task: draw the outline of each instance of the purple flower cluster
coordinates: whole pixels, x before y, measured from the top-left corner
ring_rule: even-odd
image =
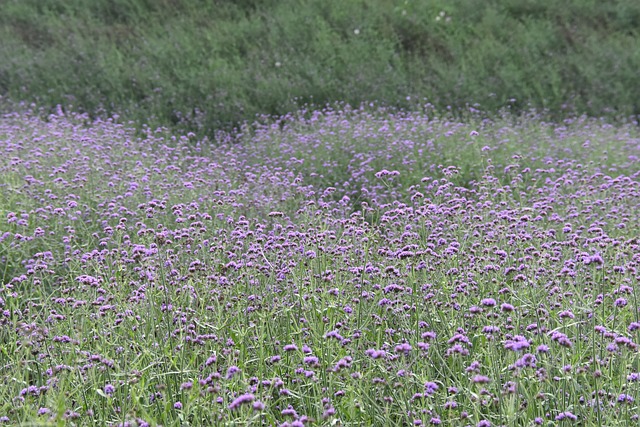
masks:
[[[149,425],[154,420],[194,420],[217,424],[338,425],[493,425],[512,412],[515,425],[592,421],[598,410],[604,419],[636,420],[639,379],[636,360],[640,328],[636,292],[640,278],[640,146],[637,128],[580,118],[553,125],[530,117],[518,123],[484,121],[461,123],[410,113],[345,109],[304,112],[236,134],[220,133],[216,141],[199,141],[146,127],[137,134],[112,120],[92,122],[85,116],[6,114],[0,121],[0,278],[0,337],[10,361],[0,364],[0,401],[9,402],[0,420],[13,425],[32,417],[83,424],[91,419],[122,420],[122,425]],[[132,414],[148,414],[147,422]]]

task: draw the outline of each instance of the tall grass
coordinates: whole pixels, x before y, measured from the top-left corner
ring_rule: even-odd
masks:
[[[76,109],[96,114],[116,112],[140,123],[168,124],[211,136],[216,129],[252,119],[258,114],[285,114],[308,102],[320,105],[340,100],[355,105],[372,101],[409,108],[429,102],[442,112],[467,110],[469,104],[486,111],[547,109],[558,117],[574,112],[598,115],[626,116],[640,113],[637,99],[640,58],[637,47],[640,5],[634,0],[619,0],[606,2],[575,0],[565,2],[520,0],[472,2],[460,0],[436,2],[402,1],[251,1],[239,2],[193,0],[183,1],[101,0],[88,3],[80,0],[62,1],[8,0],[0,3],[0,94],[16,100],[36,101],[40,106],[72,105]]]

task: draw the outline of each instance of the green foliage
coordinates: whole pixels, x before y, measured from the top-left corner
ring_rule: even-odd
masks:
[[[630,0],[605,2],[574,0],[565,2],[522,0],[471,2],[459,0],[430,2],[377,0],[373,1],[282,1],[132,0],[62,1],[10,0],[0,3],[0,95],[52,107],[59,104],[95,114],[116,112],[140,123],[167,124],[209,135],[216,129],[252,119],[258,114],[282,115],[306,103],[321,105],[335,101],[357,104],[374,101],[407,109],[428,102],[443,110],[463,111],[472,103],[487,111],[496,111],[508,105],[511,109],[545,108],[558,117],[569,111],[624,116],[640,113],[638,101],[640,53],[637,49],[640,3]]]

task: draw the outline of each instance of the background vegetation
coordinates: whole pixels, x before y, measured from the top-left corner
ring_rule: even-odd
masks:
[[[598,1],[594,0],[489,0],[475,3],[465,0],[404,1],[378,0],[261,0],[93,0],[6,0],[0,3],[0,93],[5,99],[24,100],[51,107],[59,104],[95,115],[117,113],[137,122],[170,125],[208,135],[220,127],[255,118],[256,114],[283,114],[307,103],[320,105],[337,100],[356,105],[371,101],[407,108],[430,103],[440,111],[476,108],[492,112],[505,108],[518,111],[534,107],[560,117],[574,112],[595,115],[627,116],[640,113],[638,70],[640,66],[640,3],[635,0]]]

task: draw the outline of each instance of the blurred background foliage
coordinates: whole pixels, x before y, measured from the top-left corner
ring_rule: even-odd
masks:
[[[430,103],[436,111],[456,114],[468,112],[470,107],[488,112],[521,111],[535,108],[555,117],[584,113],[595,116],[624,117],[640,114],[640,3],[636,0],[486,0],[481,2],[462,0],[322,0],[5,0],[0,3],[0,94],[5,100],[33,102],[40,107],[53,108],[58,104],[96,116],[116,113],[133,122],[163,125],[207,135],[262,115],[282,115],[305,104],[323,105],[337,101],[357,105],[371,102],[410,110]]]

